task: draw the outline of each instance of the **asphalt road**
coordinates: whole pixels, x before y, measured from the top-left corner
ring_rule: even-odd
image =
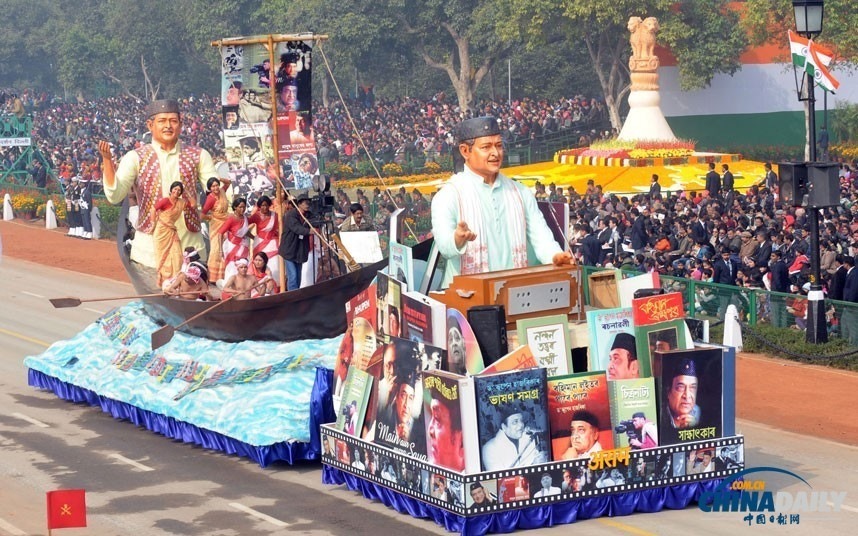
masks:
[[[341,487],[322,486],[319,465],[310,463],[293,466],[282,464],[263,469],[251,461],[206,450],[166,438],[113,418],[93,407],[65,402],[48,393],[28,387],[22,358],[42,352],[50,343],[70,337],[118,302],[89,303],[74,309],[53,310],[46,298],[63,296],[92,297],[131,295],[130,285],[5,258],[0,265],[0,466],[0,535],[46,534],[44,493],[51,489],[86,488],[89,527],[80,529],[64,529],[56,534],[105,536],[342,534],[346,535],[446,534],[442,528],[429,521],[412,519]],[[694,507],[683,510],[596,520],[532,532],[539,534],[562,534],[585,529],[588,535],[629,534],[673,534],[690,535],[750,533],[803,534],[855,534],[858,521],[858,448],[770,429],[758,424],[740,421],[740,428],[746,436],[746,461],[749,466],[777,466],[797,473],[807,479],[815,490],[847,491],[844,510],[830,513],[802,513],[799,526],[747,526],[740,513],[704,513]],[[789,480],[767,477],[768,490],[796,491],[802,489]]]

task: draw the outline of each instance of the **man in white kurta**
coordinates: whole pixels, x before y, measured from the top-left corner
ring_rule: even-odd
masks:
[[[183,177],[180,161],[184,159],[190,163],[195,180],[194,185],[199,182],[201,190],[185,188],[185,197],[198,198],[198,191],[205,191],[206,180],[217,175],[211,156],[206,150],[184,145],[179,141],[182,124],[177,101],[162,100],[151,103],[147,108],[147,126],[152,134],[152,144],[141,148],[154,150],[160,177],[156,181],[154,190],[146,193],[156,201],[165,195],[174,181],[182,181]],[[142,183],[140,150],[132,150],[122,157],[117,168],[113,166],[109,145],[102,141],[99,146],[104,168],[104,193],[109,202],[116,204],[121,203],[135,187],[139,202],[142,192]],[[152,267],[156,266],[154,245],[151,232],[146,232],[139,223],[131,247],[131,260]],[[176,224],[182,247],[192,246],[206,259],[205,243],[201,232],[188,230],[185,217],[180,217]],[[139,221],[144,221],[146,215],[141,202]],[[190,153],[195,154],[194,158],[187,158]],[[160,182],[160,191],[156,188]]]
[[[463,170],[453,176],[434,198],[431,207],[433,234],[438,250],[447,260],[442,286],[447,288],[455,275],[477,273],[552,263],[559,265],[571,263],[571,254],[560,249],[538,208],[534,195],[524,186],[499,173],[504,151],[497,120],[491,117],[481,117],[464,121],[457,129],[458,149],[465,161]]]

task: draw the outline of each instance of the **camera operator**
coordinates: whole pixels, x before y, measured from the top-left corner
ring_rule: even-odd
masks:
[[[291,291],[301,287],[301,275],[302,265],[309,259],[311,230],[304,218],[313,219],[310,210],[311,201],[306,194],[298,195],[296,200],[297,210],[287,211],[284,220],[284,233],[279,246],[279,253],[285,260],[287,271],[287,290]]]
[[[657,429],[654,423],[647,420],[644,412],[637,412],[633,414],[632,422],[639,435],[639,439],[630,437],[629,444],[633,450],[646,449],[658,446],[658,440]]]
[[[269,59],[265,59],[261,64],[258,64],[251,67],[250,72],[258,75],[258,81],[260,88],[270,88],[270,71],[271,65]]]

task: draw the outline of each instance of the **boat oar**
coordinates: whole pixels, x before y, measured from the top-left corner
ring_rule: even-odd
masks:
[[[106,301],[122,300],[159,297],[166,297],[184,295],[198,294],[201,292],[197,291],[195,292],[189,292],[173,294],[167,294],[163,293],[125,296],[87,299],[82,299],[74,297],[56,298],[48,299],[55,308],[68,308],[80,306],[82,303]]]
[[[174,327],[168,324],[157,330],[151,334],[151,346],[153,351],[167,344],[172,338],[176,330],[203,316],[237,297],[237,293],[222,301],[189,318]]]

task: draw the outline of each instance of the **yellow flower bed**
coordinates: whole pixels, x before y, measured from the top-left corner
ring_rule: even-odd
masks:
[[[40,196],[32,193],[20,192],[11,196],[11,201],[12,207],[15,213],[35,213],[40,204],[44,202],[44,199]]]
[[[427,174],[400,176],[395,178],[389,177],[382,180],[377,177],[362,177],[355,179],[338,181],[334,184],[334,188],[350,189],[361,188],[390,187],[394,185],[407,184],[434,181],[443,178],[447,178],[452,174],[448,173],[434,173]]]
[[[395,176],[402,175],[403,171],[402,167],[396,163],[386,163],[382,168],[382,173],[387,176]]]
[[[674,148],[672,149],[634,149],[629,152],[629,156],[634,159],[657,158],[675,158],[691,156],[693,154],[693,150],[678,148]]]
[[[840,157],[850,161],[854,160],[858,160],[858,145],[835,145],[830,148],[830,152],[832,156]]]

